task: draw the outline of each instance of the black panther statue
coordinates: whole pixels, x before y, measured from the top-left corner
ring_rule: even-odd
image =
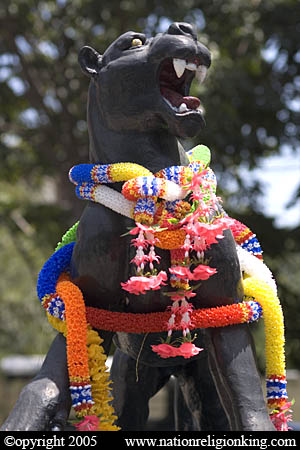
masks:
[[[203,113],[199,99],[189,95],[190,86],[195,75],[203,78],[211,62],[209,50],[199,42],[192,26],[186,23],[172,23],[166,32],[148,40],[142,33],[128,32],[115,39],[102,56],[90,47],[84,47],[79,54],[80,67],[91,79],[88,100],[88,125],[90,141],[90,162],[106,164],[120,162],[132,162],[140,164],[155,173],[166,167],[189,164],[187,158],[177,139],[196,136],[204,125]],[[111,373],[114,389],[114,405],[118,418],[118,425],[124,430],[144,430],[147,420],[149,399],[174,375],[177,380],[180,399],[184,398],[186,408],[192,416],[179,421],[181,429],[228,430],[273,430],[265,405],[255,361],[253,344],[247,325],[235,325],[231,327],[197,330],[196,342],[207,350],[187,361],[181,357],[163,359],[151,351],[151,344],[157,343],[157,334],[153,333],[146,335],[98,331],[104,340],[104,348],[108,353],[113,338],[116,348]],[[120,237],[133,221],[123,217],[101,205],[90,202],[81,217],[72,262],[72,277],[83,292],[86,305],[120,312],[145,313],[164,311],[171,300],[160,291],[149,291],[139,298],[121,289],[121,283],[133,274],[130,265],[125,263],[133,257],[129,237]],[[58,335],[51,347],[40,373],[22,392],[14,409],[2,427],[3,430],[27,430],[64,429],[69,412],[70,404],[64,337]],[[226,305],[241,301],[243,294],[240,270],[234,240],[230,231],[226,230],[222,240],[205,253],[218,273],[199,287],[193,303],[196,308]],[[170,261],[169,251],[159,250],[161,268],[166,271]],[[113,188],[120,191],[121,187],[116,183]]]

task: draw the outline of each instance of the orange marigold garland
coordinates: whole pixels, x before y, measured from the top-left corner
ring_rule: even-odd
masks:
[[[170,315],[168,311],[153,313],[123,313],[100,309],[93,307],[87,307],[87,317],[90,324],[97,329],[101,329],[109,331],[133,333],[156,333],[168,331],[168,320]],[[197,309],[192,311],[190,317],[191,323],[190,328],[191,330],[203,328],[220,327],[243,323],[248,323],[259,319],[262,314],[262,309],[258,302],[251,301],[205,309]],[[181,317],[177,312],[174,324],[174,330],[181,330]]]
[[[89,381],[88,360],[87,355],[80,354],[81,349],[87,345],[86,332],[86,326],[85,305],[80,288],[64,278],[58,281],[56,288],[57,294],[64,300],[66,320],[68,325],[67,329],[68,333],[69,348],[68,355],[68,363],[70,380],[75,382],[82,381]]]
[[[59,278],[56,287],[56,295],[63,301],[65,309],[65,314],[64,321],[57,317],[55,317],[48,312],[48,319],[52,326],[65,335],[67,343],[67,356],[71,395],[73,407],[78,418],[83,418],[83,421],[75,425],[79,431],[90,431],[94,430],[105,431],[115,431],[120,428],[113,424],[117,418],[111,405],[112,398],[109,394],[111,384],[105,363],[106,356],[101,345],[103,341],[95,331],[88,324],[86,318],[86,310],[83,297],[79,288],[72,282],[67,274],[63,273]]]
[[[93,403],[91,396],[91,389],[88,362],[88,356],[87,352],[82,350],[87,348],[87,326],[84,300],[81,292],[79,288],[71,282],[63,279],[58,281],[56,288],[56,292],[63,301],[65,306],[65,314],[67,326],[67,356],[69,375],[71,396],[73,401],[73,405],[77,415],[84,416],[88,415],[90,409]]]

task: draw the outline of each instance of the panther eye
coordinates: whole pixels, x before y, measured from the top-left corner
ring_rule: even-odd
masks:
[[[131,46],[134,47],[142,46],[143,44],[142,40],[137,38],[134,38],[131,43]]]

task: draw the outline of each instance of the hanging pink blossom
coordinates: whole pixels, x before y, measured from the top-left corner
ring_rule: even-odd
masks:
[[[222,217],[220,218],[215,220],[214,224],[219,224],[221,223],[223,227],[223,231],[225,229],[229,229],[233,226],[235,225],[235,220],[229,217]]]
[[[217,198],[207,177],[208,170],[193,173],[190,184],[185,186],[191,193],[190,198],[194,201],[191,211],[180,222],[172,223],[167,220],[173,218],[172,213],[167,214],[160,226],[169,230],[180,227],[186,232],[184,244],[176,250],[176,257],[173,264],[177,264],[169,268],[171,286],[179,289],[169,296],[173,303],[169,308],[170,316],[168,323],[168,343],[152,346],[153,351],[163,358],[181,356],[186,359],[196,355],[203,349],[197,347],[190,341],[191,313],[194,306],[187,300],[196,296],[189,286],[189,281],[207,280],[211,276],[217,273],[216,269],[203,264],[198,264],[192,272],[189,267],[192,250],[197,253],[198,262],[203,261],[204,253],[209,247],[224,237],[222,232],[230,226],[227,220],[223,218],[210,222],[211,209],[216,209]],[[131,235],[139,235],[131,243],[137,248],[136,255],[131,262],[136,264],[138,276],[133,276],[125,283],[121,283],[123,289],[135,295],[144,294],[150,290],[157,290],[167,283],[167,273],[163,271],[153,276],[154,268],[153,263],[159,263],[160,258],[155,252],[155,246],[157,239],[155,235],[155,229],[136,222],[136,227],[130,231]],[[175,347],[169,343],[173,332],[175,328],[181,328],[183,335],[182,345]],[[151,276],[144,276],[144,268],[148,262]],[[148,247],[149,251],[145,252]]]
[[[184,244],[181,248],[187,252],[188,252],[188,251],[193,249],[193,247],[191,243],[189,234],[187,234],[185,239]],[[185,256],[187,256],[186,253]]]
[[[212,268],[206,265],[201,265],[201,264],[197,266],[192,273],[192,280],[206,280],[211,276],[213,275],[218,271],[214,268]]]
[[[172,313],[168,321],[168,331],[172,331],[174,329],[175,325],[176,314],[175,311],[172,310]],[[170,334],[171,336],[171,333]]]
[[[182,317],[180,324],[180,326],[182,330],[186,330],[190,328],[192,324],[189,316],[188,313],[185,313]]]
[[[156,254],[154,250],[154,246],[152,249],[152,246],[148,255],[148,261],[151,263],[155,262],[159,263],[159,261],[161,257]]]
[[[131,245],[132,245],[139,249],[146,249],[149,244],[149,242],[146,238],[145,240],[144,232],[143,230],[139,230],[137,238],[131,240]],[[137,229],[136,227],[135,231]]]
[[[196,296],[196,293],[190,290],[191,291],[184,291],[184,296],[188,299]]]
[[[156,345],[152,345],[152,350],[156,353],[162,358],[167,359],[165,358],[173,357],[177,356],[177,349],[171,345],[164,343],[162,344]]]
[[[210,224],[202,222],[197,222],[193,224],[193,230],[196,235],[205,238],[206,243],[208,248],[211,244],[218,243],[217,239],[215,238],[221,239],[224,237],[222,233],[223,233],[223,230],[227,228],[222,222],[216,223],[212,223]]]
[[[132,294],[137,295],[141,294],[145,294],[146,291],[151,289],[150,285],[151,281],[149,277],[141,276],[133,276],[125,283],[121,283],[122,288]]]
[[[137,266],[141,266],[141,264],[143,264],[149,260],[149,256],[145,254],[142,252],[137,252],[136,256],[129,262],[132,263],[133,263],[137,265]]]
[[[143,238],[142,240],[140,236],[137,236],[139,237],[131,240],[131,245],[132,245],[137,248],[141,248],[145,249],[149,244],[147,240]]]
[[[181,301],[183,297],[184,296],[179,293],[176,293],[175,291],[174,295],[171,295],[170,297],[171,299],[174,303],[177,302]],[[173,306],[172,307],[173,309]]]
[[[288,426],[288,422],[292,421],[292,415],[286,413],[292,412],[290,408],[292,404],[292,402],[286,402],[286,403],[278,408],[278,412],[274,413],[270,415],[271,420],[277,431],[287,431],[292,428]]]
[[[191,313],[193,309],[193,305],[192,303],[188,303],[186,300],[182,300],[181,305],[179,309],[179,313],[182,315],[184,315],[186,313]]]
[[[151,289],[154,290],[160,289],[161,284],[162,285],[166,285],[167,284],[163,282],[166,281],[167,281],[167,275],[165,271],[160,271],[158,275],[150,277],[151,281]]]
[[[186,359],[188,359],[199,354],[199,352],[203,350],[202,348],[196,347],[193,343],[189,342],[184,342],[184,343],[179,346],[181,347],[174,347],[171,345],[166,343],[157,345],[152,345],[152,350],[164,359],[172,357],[181,356],[185,358]]]
[[[75,424],[76,429],[79,431],[95,431],[99,430],[99,418],[95,415],[91,415],[89,416],[85,416],[83,420],[83,421],[80,422]]]
[[[127,291],[134,295],[145,294],[149,290],[155,290],[159,289],[161,285],[166,285],[162,282],[167,280],[167,276],[166,272],[162,271],[157,275],[148,277],[142,276],[134,276],[129,279],[126,283],[121,283],[122,288]]]
[[[172,274],[176,275],[177,278],[182,279],[192,279],[192,274],[189,269],[189,268],[182,266],[174,266],[170,268],[169,267],[169,272]]]
[[[195,236],[194,241],[193,249],[197,252],[202,252],[206,250],[207,246],[206,242],[205,241],[204,237],[200,236],[201,237]]]
[[[198,354],[199,354],[199,352],[203,351],[203,349],[195,346],[193,343],[189,342],[184,342],[178,349],[179,356],[183,356],[186,359],[190,358]]]
[[[141,231],[146,232],[150,232],[152,231],[150,227],[137,222],[136,223],[136,227],[132,229],[131,229],[129,233],[132,235],[136,235],[137,234]]]

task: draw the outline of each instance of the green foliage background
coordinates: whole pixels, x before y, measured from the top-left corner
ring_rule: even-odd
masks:
[[[276,276],[286,319],[287,355],[289,367],[300,367],[299,312],[300,268],[299,229],[277,229],[272,219],[266,216],[259,183],[251,173],[264,157],[279,154],[284,145],[299,153],[299,55],[300,3],[296,0],[168,0],[164,1],[150,0],[101,0],[2,0],[0,7],[0,130],[0,252],[0,299],[1,303],[0,326],[0,356],[11,353],[38,353],[47,351],[52,334],[34,292],[38,272],[67,228],[77,221],[84,206],[76,197],[67,176],[70,166],[88,159],[88,141],[86,121],[86,105],[88,82],[78,67],[77,54],[83,45],[91,45],[101,52],[120,34],[129,30],[143,31],[149,36],[159,31],[165,31],[172,21],[187,21],[197,25],[200,40],[212,50],[213,60],[208,79],[201,88],[193,85],[194,93],[199,96],[206,109],[207,126],[200,138],[200,142],[210,147],[213,154],[212,167],[217,173],[219,188],[227,211],[255,231],[265,251],[265,260]],[[262,333],[258,332],[257,341],[260,356],[263,345]],[[195,142],[186,142],[187,147],[199,142],[199,137]]]

